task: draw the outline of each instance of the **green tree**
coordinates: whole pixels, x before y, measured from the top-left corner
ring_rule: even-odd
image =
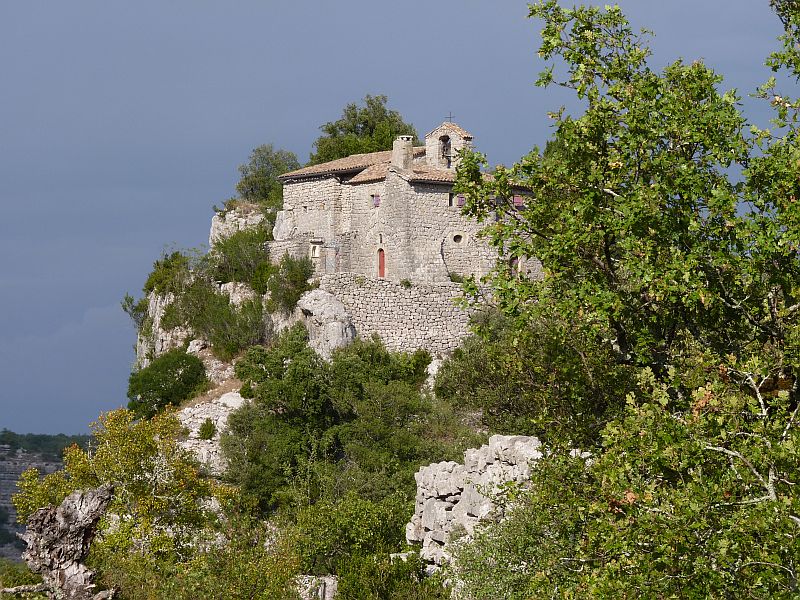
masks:
[[[285,150],[274,148],[272,144],[265,144],[254,149],[251,154],[247,163],[238,167],[241,177],[236,186],[236,190],[242,200],[261,205],[270,221],[274,221],[274,213],[282,208],[283,203],[282,194],[282,185],[277,178],[284,173],[298,169],[300,165],[295,154]]]
[[[617,364],[608,348],[586,335],[568,319],[551,314],[545,319],[527,321],[525,328],[518,328],[507,318],[494,311],[480,316],[475,325],[478,334],[467,338],[442,365],[437,373],[434,390],[437,396],[457,406],[478,411],[483,425],[491,431],[509,434],[535,435],[548,444],[568,441],[585,449],[597,444],[600,432],[608,420],[618,415],[623,406],[626,392],[631,389],[634,372],[630,366]]]
[[[188,354],[180,349],[173,349],[156,358],[147,366],[131,374],[129,378],[128,392],[129,402],[128,407],[140,418],[149,419],[169,405],[178,406],[182,401],[192,397],[204,389],[208,382],[203,363],[198,357]]]
[[[307,291],[314,288],[309,281],[315,271],[310,257],[294,258],[288,254],[284,254],[279,263],[270,270],[265,286],[270,295],[268,307],[271,311],[280,310],[288,314],[294,309],[301,296]]]
[[[320,128],[323,133],[314,143],[315,151],[311,154],[309,164],[318,164],[360,153],[367,153],[391,149],[395,138],[399,135],[411,135],[418,143],[416,129],[410,124],[405,123],[399,112],[386,107],[388,99],[385,95],[366,95],[362,107],[353,102],[346,105],[341,118],[336,121],[327,123]]]
[[[619,9],[578,8],[570,11],[549,0],[532,6],[531,15],[545,20],[540,53],[546,59],[561,57],[568,71],[561,82],[589,105],[578,118],[555,112],[555,145],[552,152],[533,151],[510,169],[499,167],[488,183],[479,175],[480,156],[467,155],[460,171],[460,189],[468,194],[467,212],[486,223],[488,239],[506,256],[541,261],[546,275],[543,282],[532,281],[503,266],[494,273],[493,282],[502,310],[521,321],[543,318],[549,313],[572,316],[585,335],[602,341],[620,363],[652,367],[660,376],[679,356],[685,335],[710,347],[745,382],[763,383],[767,378],[783,375],[798,359],[793,338],[794,309],[800,265],[796,254],[798,229],[792,226],[797,210],[784,194],[794,175],[782,170],[790,160],[782,142],[760,157],[753,150],[766,134],[749,135],[734,92],[719,92],[720,78],[702,63],[673,63],[658,74],[647,65],[647,40],[633,33]],[[749,358],[766,350],[781,356],[772,361],[773,370],[745,366]],[[515,185],[529,189],[530,198],[521,211],[510,201]],[[542,73],[538,83],[546,87],[557,80],[552,66]],[[730,176],[734,165],[745,169],[746,182]],[[737,211],[739,206],[752,206],[752,212]]]
[[[116,555],[135,550],[161,556],[188,556],[196,545],[195,535],[217,517],[201,503],[223,492],[213,481],[200,477],[199,466],[176,442],[182,426],[174,415],[162,414],[148,420],[137,421],[131,411],[121,409],[103,414],[92,427],[94,442],[88,451],[74,445],[64,452],[64,469],[41,477],[36,469],[25,470],[18,483],[19,492],[12,498],[21,524],[38,508],[58,504],[74,490],[93,488],[107,483],[114,484],[114,497],[107,513],[119,516],[118,522],[114,518],[104,519],[93,550],[102,554],[104,560],[113,561]]]
[[[529,489],[512,494],[508,519],[483,528],[472,543],[464,544],[456,569],[467,597],[686,597],[797,598],[800,512],[797,430],[799,235],[797,101],[777,92],[774,78],[757,92],[775,107],[774,131],[748,125],[732,92],[719,92],[721,78],[700,62],[671,64],[659,73],[649,67],[646,37],[634,33],[618,7],[565,9],[554,0],[542,0],[531,6],[531,16],[544,20],[540,55],[567,70],[560,78],[554,65],[541,74],[540,85],[560,84],[575,91],[586,108],[578,117],[554,112],[555,134],[545,153],[536,149],[510,169],[498,168],[489,182],[480,177],[481,157],[466,155],[459,177],[461,190],[469,196],[466,210],[487,224],[487,236],[505,257],[541,260],[546,277],[538,283],[503,265],[489,279],[501,308],[521,333],[547,315],[561,315],[587,339],[600,344],[611,360],[637,370],[637,385],[627,396],[623,413],[606,424],[591,461],[559,447],[538,463]],[[795,12],[790,12],[783,48],[769,57],[767,65],[799,75]],[[513,206],[512,191],[524,187],[530,196],[521,210]]]

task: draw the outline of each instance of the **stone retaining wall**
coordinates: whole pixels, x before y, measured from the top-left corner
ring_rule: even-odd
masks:
[[[461,285],[453,283],[433,284],[416,284],[412,281],[410,287],[400,283],[348,273],[326,275],[321,278],[320,287],[338,298],[344,305],[352,320],[357,335],[365,339],[377,334],[390,351],[412,351],[419,348],[428,350],[434,357],[452,352],[469,333],[469,312],[455,305],[455,300],[462,295]]]

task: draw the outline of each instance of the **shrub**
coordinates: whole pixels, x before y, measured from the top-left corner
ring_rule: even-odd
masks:
[[[135,326],[137,331],[138,332],[142,330],[148,311],[148,301],[146,297],[143,297],[137,301],[134,297],[127,293],[121,303],[124,312],[129,315]]]
[[[313,288],[309,281],[314,272],[313,265],[310,258],[304,257],[297,259],[285,254],[278,265],[275,273],[268,279],[267,286],[270,296],[270,301],[268,306],[271,311],[280,310],[287,313],[292,311],[303,293]]]
[[[16,562],[0,557],[0,588],[13,587],[24,585],[34,585],[42,582],[41,577],[31,572],[25,564]],[[34,596],[37,598],[44,598],[44,596]]]
[[[337,573],[343,561],[351,556],[372,554],[378,551],[397,551],[402,547],[405,523],[409,520],[413,511],[413,505],[400,496],[394,495],[377,502],[364,499],[352,492],[334,501],[325,500],[300,511],[297,517],[297,526],[300,533],[295,546],[299,555],[303,571],[310,573]]]
[[[215,243],[208,256],[210,277],[215,280],[223,282],[229,282],[233,281],[251,284],[257,272],[262,265],[269,264],[269,258],[266,242],[272,238],[268,229],[263,225],[258,227],[241,230]]]
[[[632,369],[613,360],[608,349],[559,318],[542,319],[523,329],[517,329],[513,323],[495,314],[488,314],[476,325],[479,335],[467,339],[438,370],[434,388],[436,395],[456,405],[481,412],[483,424],[492,431],[517,434],[536,435],[545,441],[569,441],[582,447],[588,447],[597,443],[599,434],[606,422],[618,414],[624,402],[625,394],[632,386]]]
[[[411,556],[404,559],[393,559],[386,553],[365,556],[361,555],[342,561],[339,571],[339,578],[337,596],[340,600],[450,600],[452,591],[442,586],[437,577],[426,577],[424,565],[418,556]]]
[[[178,405],[183,401],[195,395],[207,385],[205,369],[200,359],[179,349],[174,349],[156,358],[146,367],[130,375],[128,388],[129,408],[140,418],[150,419],[168,405]]]
[[[164,316],[171,316],[169,324],[179,324],[187,326],[198,336],[209,341],[214,354],[223,360],[230,360],[244,348],[265,341],[265,328],[262,302],[258,299],[243,302],[239,307],[234,306],[226,295],[219,292],[211,281],[198,275],[173,302],[174,309],[168,308]]]
[[[449,274],[449,278],[451,282],[458,283],[464,283],[465,281],[465,277],[461,274],[454,272],[450,272]]]
[[[145,294],[155,292],[162,295],[167,293],[179,291],[188,278],[189,272],[189,257],[179,251],[175,251],[169,254],[163,254],[162,257],[154,262],[153,269],[147,278],[143,290]]]
[[[364,499],[377,502],[396,492],[411,500],[415,489],[413,474],[421,464],[456,458],[465,447],[476,442],[453,414],[449,406],[419,393],[431,357],[424,351],[409,354],[388,352],[379,340],[359,341],[334,353],[330,364],[323,362],[307,345],[307,332],[299,324],[277,338],[271,348],[251,347],[234,367],[252,403],[231,414],[222,444],[229,465],[227,477],[254,497],[264,511],[283,506],[307,505],[322,500],[337,500],[349,489]]]
[[[200,439],[205,440],[211,440],[214,436],[216,434],[217,428],[213,421],[209,418],[206,418],[201,425],[198,433]]]
[[[412,282],[408,279],[403,279],[399,282],[402,287],[407,289],[412,287]]]

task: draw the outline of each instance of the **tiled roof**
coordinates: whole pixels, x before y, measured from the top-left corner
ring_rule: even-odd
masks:
[[[319,164],[306,167],[281,175],[279,179],[283,180],[333,174],[345,173],[361,171],[369,167],[383,163],[387,165],[391,162],[392,150],[352,155],[347,157]],[[413,152],[414,156],[421,156],[425,154],[425,147],[414,147]]]
[[[368,167],[346,182],[352,184],[371,182],[378,181],[385,179],[387,174],[390,163],[386,162],[377,164]]]
[[[434,182],[453,183],[455,180],[455,170],[449,169],[439,169],[423,166],[414,166],[412,174],[408,181],[417,182]]]
[[[430,132],[425,136],[426,138],[436,132],[441,130],[456,134],[463,139],[466,138],[470,139],[473,137],[472,134],[465,130],[457,124],[453,122],[449,121],[445,121],[440,125]]]

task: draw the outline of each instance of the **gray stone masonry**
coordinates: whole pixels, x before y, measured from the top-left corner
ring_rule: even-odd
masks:
[[[416,349],[426,349],[435,357],[448,354],[454,350],[469,333],[469,313],[456,305],[454,301],[462,295],[460,284],[450,283],[433,285],[411,283],[409,288],[400,283],[349,273],[324,275],[320,281],[320,288],[339,299],[349,314],[357,335],[365,339],[377,334],[390,351],[412,351]]]
[[[462,537],[471,535],[477,523],[495,512],[496,507],[492,499],[500,492],[504,483],[513,482],[523,484],[529,480],[532,466],[542,455],[540,442],[536,437],[495,435],[490,438],[489,444],[477,449],[470,449],[465,452],[463,464],[450,461],[432,464],[421,468],[415,475],[417,486],[415,512],[410,523],[406,525],[406,538],[409,543],[422,544],[420,555],[424,561],[440,566],[451,558],[451,543]]]

